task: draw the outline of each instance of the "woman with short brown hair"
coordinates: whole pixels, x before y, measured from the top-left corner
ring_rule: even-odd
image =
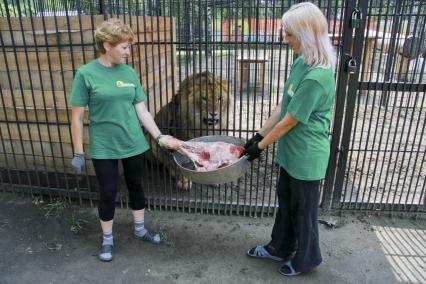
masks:
[[[134,36],[130,27],[118,19],[109,19],[99,25],[95,32],[95,41],[100,57],[78,68],[73,81],[70,102],[72,106],[72,122],[71,126],[74,149],[74,157],[72,161],[73,170],[76,174],[80,174],[85,164],[83,144],[83,119],[86,106],[89,110],[89,156],[92,160],[99,184],[99,198],[98,211],[103,235],[101,249],[98,256],[101,261],[111,261],[113,257],[113,241],[112,232],[118,177],[118,161],[122,162],[126,184],[129,192],[130,207],[133,213],[134,227],[133,233],[135,237],[156,244],[160,242],[160,235],[147,229],[144,224],[144,217],[145,199],[142,184],[143,160],[143,153],[149,149],[149,145],[141,128],[141,124],[162,147],[170,136],[161,134],[145,104],[146,97],[135,71],[125,63],[131,52],[131,44]]]

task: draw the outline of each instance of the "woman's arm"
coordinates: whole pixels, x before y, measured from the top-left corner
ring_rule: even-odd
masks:
[[[152,116],[148,110],[144,102],[140,102],[134,105],[137,113],[137,115],[141,123],[154,139],[156,139],[161,133]]]
[[[277,105],[277,106],[274,110],[271,115],[264,124],[258,132],[264,137],[272,130],[277,123],[278,123],[281,110],[281,103]]]
[[[276,141],[287,133],[295,126],[298,124],[298,121],[292,117],[290,113],[287,112],[283,119],[277,123],[275,125],[264,138],[258,144],[259,149],[264,149],[269,145]]]
[[[84,153],[83,144],[83,121],[85,109],[84,107],[73,107],[72,110],[72,117],[71,126],[72,140],[74,148],[75,153]]]

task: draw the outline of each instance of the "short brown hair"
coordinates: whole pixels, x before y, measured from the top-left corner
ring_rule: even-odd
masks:
[[[127,42],[132,43],[134,35],[132,30],[129,25],[123,23],[120,19],[116,18],[110,18],[100,24],[97,28],[94,33],[96,44],[97,50],[103,55],[106,51],[102,45],[106,42],[114,46],[122,42]]]

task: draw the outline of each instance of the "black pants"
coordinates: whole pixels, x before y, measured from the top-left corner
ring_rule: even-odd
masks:
[[[296,252],[295,256],[292,260],[292,264],[296,271],[305,272],[310,270],[319,265],[322,261],[319,244],[318,220],[318,214],[319,192],[320,181],[304,181],[293,178],[281,167],[280,175],[277,187],[277,193],[279,206],[271,236],[272,239],[269,245],[280,256],[287,257]]]
[[[99,217],[102,221],[109,221],[114,218],[116,194],[117,193],[118,171],[118,159],[92,159],[100,189],[100,198],[98,207]],[[143,160],[143,153],[135,156],[123,159],[121,159],[124,171],[125,181],[129,192],[130,206],[131,210],[140,210],[145,208],[145,199],[142,184]]]

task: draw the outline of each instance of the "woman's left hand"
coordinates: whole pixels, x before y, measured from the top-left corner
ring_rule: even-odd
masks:
[[[184,142],[170,135],[161,135],[158,140],[158,143],[160,147],[173,150],[177,150],[182,144]]]

